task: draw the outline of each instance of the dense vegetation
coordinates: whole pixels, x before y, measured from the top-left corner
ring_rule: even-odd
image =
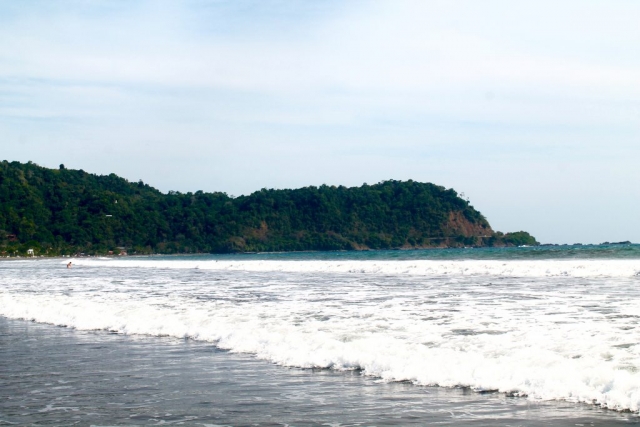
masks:
[[[247,196],[231,197],[223,193],[163,193],[142,182],[133,183],[115,175],[99,176],[78,170],[44,168],[30,162],[26,164],[5,161],[0,163],[0,252],[3,256],[25,254],[29,247],[37,254],[53,255],[83,253],[91,254],[127,251],[131,253],[170,253],[317,250],[339,250],[459,246],[470,245],[493,246],[537,244],[534,238],[524,232],[505,234],[493,232],[485,218],[453,190],[427,183],[390,181],[353,188],[329,186],[307,187],[295,190],[261,190]]]

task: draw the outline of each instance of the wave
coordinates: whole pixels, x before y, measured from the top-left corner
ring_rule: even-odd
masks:
[[[557,399],[601,405],[610,409],[638,411],[640,407],[640,290],[636,277],[640,260],[484,260],[322,261],[177,259],[133,258],[123,259],[73,259],[78,268],[68,270],[56,260],[0,265],[0,315],[86,330],[194,339],[210,342],[225,350],[246,353],[285,366],[306,368],[355,369],[387,381],[410,381],[416,384],[449,387],[469,387],[479,391],[495,390],[536,399]],[[495,276],[524,277],[520,280],[485,280]],[[218,274],[203,274],[195,268],[222,272]]]
[[[328,261],[324,260],[286,260],[282,261],[270,260],[247,260],[241,261],[219,260],[161,260],[133,258],[129,259],[77,259],[73,261],[75,265],[98,267],[170,269],[195,269],[229,271],[276,272],[305,273],[329,273],[350,274],[355,273],[385,275],[452,276],[493,276],[526,277],[640,277],[640,260],[481,260],[395,260],[391,261],[365,260]]]
[[[638,411],[640,404],[640,374],[634,369],[625,370],[603,361],[603,355],[612,350],[603,345],[567,338],[565,330],[548,330],[543,327],[531,327],[524,333],[506,330],[479,331],[463,330],[445,342],[438,343],[438,330],[426,328],[413,336],[410,329],[416,325],[396,324],[401,333],[377,333],[375,321],[352,318],[344,321],[327,322],[319,319],[301,326],[278,317],[274,307],[256,306],[249,310],[245,307],[219,306],[188,307],[179,301],[170,307],[167,300],[158,305],[147,301],[134,301],[116,296],[99,300],[71,296],[25,295],[0,294],[0,314],[12,318],[25,319],[85,330],[103,330],[126,334],[139,334],[185,338],[208,341],[230,351],[254,354],[258,357],[281,365],[305,368],[328,368],[340,370],[361,369],[364,374],[390,381],[410,381],[416,384],[449,387],[465,386],[478,391],[493,390],[538,399],[595,403],[612,409]],[[549,345],[540,345],[540,337]]]

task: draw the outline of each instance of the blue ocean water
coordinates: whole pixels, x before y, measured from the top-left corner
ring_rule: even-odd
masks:
[[[490,248],[471,248],[396,250],[348,251],[334,251],[284,252],[201,255],[193,255],[189,257],[200,257],[204,259],[237,260],[245,259],[266,260],[461,260],[486,259],[503,260],[568,259],[640,259],[640,244],[626,244],[578,245],[556,245]],[[154,258],[171,259],[175,256],[162,257],[154,256]]]
[[[640,422],[640,245],[587,245],[484,249],[289,253],[72,259],[73,268],[65,268],[69,259],[14,260],[0,262],[0,414],[0,424],[144,425],[170,423],[185,425],[370,425],[612,425]]]

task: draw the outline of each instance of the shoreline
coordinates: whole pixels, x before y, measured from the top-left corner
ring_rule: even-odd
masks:
[[[98,259],[122,260],[127,259],[156,258],[193,258],[197,257],[226,258],[283,258],[309,255],[309,259],[322,259],[326,257],[340,259],[362,259],[366,258],[379,259],[386,254],[403,254],[408,256],[399,259],[422,259],[411,255],[423,253],[432,255],[439,254],[473,255],[467,259],[501,259],[501,257],[479,256],[483,254],[496,254],[509,253],[526,255],[530,254],[531,258],[513,258],[517,259],[595,259],[618,259],[615,252],[611,253],[610,249],[619,251],[632,250],[638,253],[625,256],[620,259],[640,259],[640,244],[602,243],[604,244],[575,244],[524,246],[484,247],[467,247],[391,249],[341,250],[319,251],[314,250],[296,251],[248,252],[213,253],[177,253],[165,254],[161,253],[147,254],[105,255],[63,255],[13,256],[0,257],[0,261],[14,261],[58,259],[63,260]],[[423,259],[448,259],[428,256]],[[466,258],[454,256],[450,259],[464,259]]]
[[[0,362],[15,353],[22,354],[34,341],[24,341],[20,336],[38,337],[39,349],[28,350],[28,362],[15,363],[5,377],[22,378],[21,366],[33,366],[39,371],[61,364],[66,360],[83,360],[80,364],[59,374],[59,381],[73,384],[99,374],[99,369],[106,369],[118,378],[118,389],[125,390],[137,383],[145,383],[155,377],[155,400],[161,399],[169,408],[152,417],[154,422],[174,420],[174,414],[198,416],[198,421],[210,417],[229,423],[263,423],[292,417],[280,407],[279,399],[272,400],[273,394],[304,394],[302,402],[288,401],[300,412],[306,412],[305,419],[314,424],[325,422],[353,422],[352,418],[381,421],[388,418],[404,425],[422,425],[434,422],[455,425],[492,426],[504,423],[532,426],[545,425],[565,426],[586,425],[613,426],[640,422],[639,412],[612,409],[604,406],[565,400],[532,400],[525,396],[489,390],[477,391],[469,387],[425,386],[406,381],[381,381],[357,370],[341,371],[331,369],[285,367],[259,359],[250,354],[234,353],[217,347],[212,343],[179,338],[115,334],[99,330],[86,331],[19,319],[10,319],[0,315],[0,336],[14,335],[22,344],[0,350]],[[67,397],[65,406],[77,407],[71,414],[80,414],[92,423],[128,417],[132,414],[127,410],[100,414],[90,410],[93,393],[87,394],[81,390]],[[48,401],[56,395],[64,396],[68,392],[56,390],[25,378],[21,390],[11,401],[15,405],[29,396],[32,401],[40,396]],[[197,405],[204,397],[193,400],[180,400],[179,407],[175,406],[172,389],[181,388],[184,396],[191,396],[195,388],[225,410],[212,411],[210,406]],[[32,404],[36,411],[18,410],[15,415],[32,417],[32,422],[51,420],[56,411],[43,412]],[[264,402],[259,413],[250,406],[241,411],[237,398],[240,389],[252,400],[259,398]],[[138,391],[131,391],[126,398],[148,407],[145,388],[137,387]],[[314,399],[315,390],[326,397],[331,392],[330,407],[309,405]],[[117,400],[125,396],[109,390],[110,384],[98,379],[93,383]],[[115,348],[114,361],[106,363],[100,350],[105,345]],[[153,358],[154,364],[121,364],[134,352],[136,361]],[[158,383],[156,369],[164,370],[170,374]],[[73,355],[77,348],[85,348],[82,358]],[[45,388],[35,395],[28,393],[34,387]],[[66,421],[69,413],[57,411],[57,415]],[[0,388],[0,395],[11,392],[10,388]],[[478,414],[473,417],[456,417],[465,413]],[[189,380],[176,385],[172,378]],[[424,412],[423,408],[439,408],[443,410]],[[294,425],[308,425],[292,419]],[[171,376],[171,372],[180,373],[180,377]],[[394,406],[381,410],[394,401]],[[363,388],[370,391],[362,395]],[[402,409],[396,413],[392,408]]]

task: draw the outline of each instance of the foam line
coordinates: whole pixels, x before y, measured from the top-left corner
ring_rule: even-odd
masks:
[[[172,269],[193,269],[239,271],[315,273],[319,272],[340,273],[355,273],[385,275],[450,276],[499,276],[522,277],[629,277],[640,276],[640,260],[503,260],[453,260],[449,261],[415,260],[375,261],[371,260],[353,261],[289,261],[259,260],[234,261],[222,260],[160,260],[131,258],[126,260],[119,259],[111,260],[77,259],[73,262],[78,265],[97,267]]]

